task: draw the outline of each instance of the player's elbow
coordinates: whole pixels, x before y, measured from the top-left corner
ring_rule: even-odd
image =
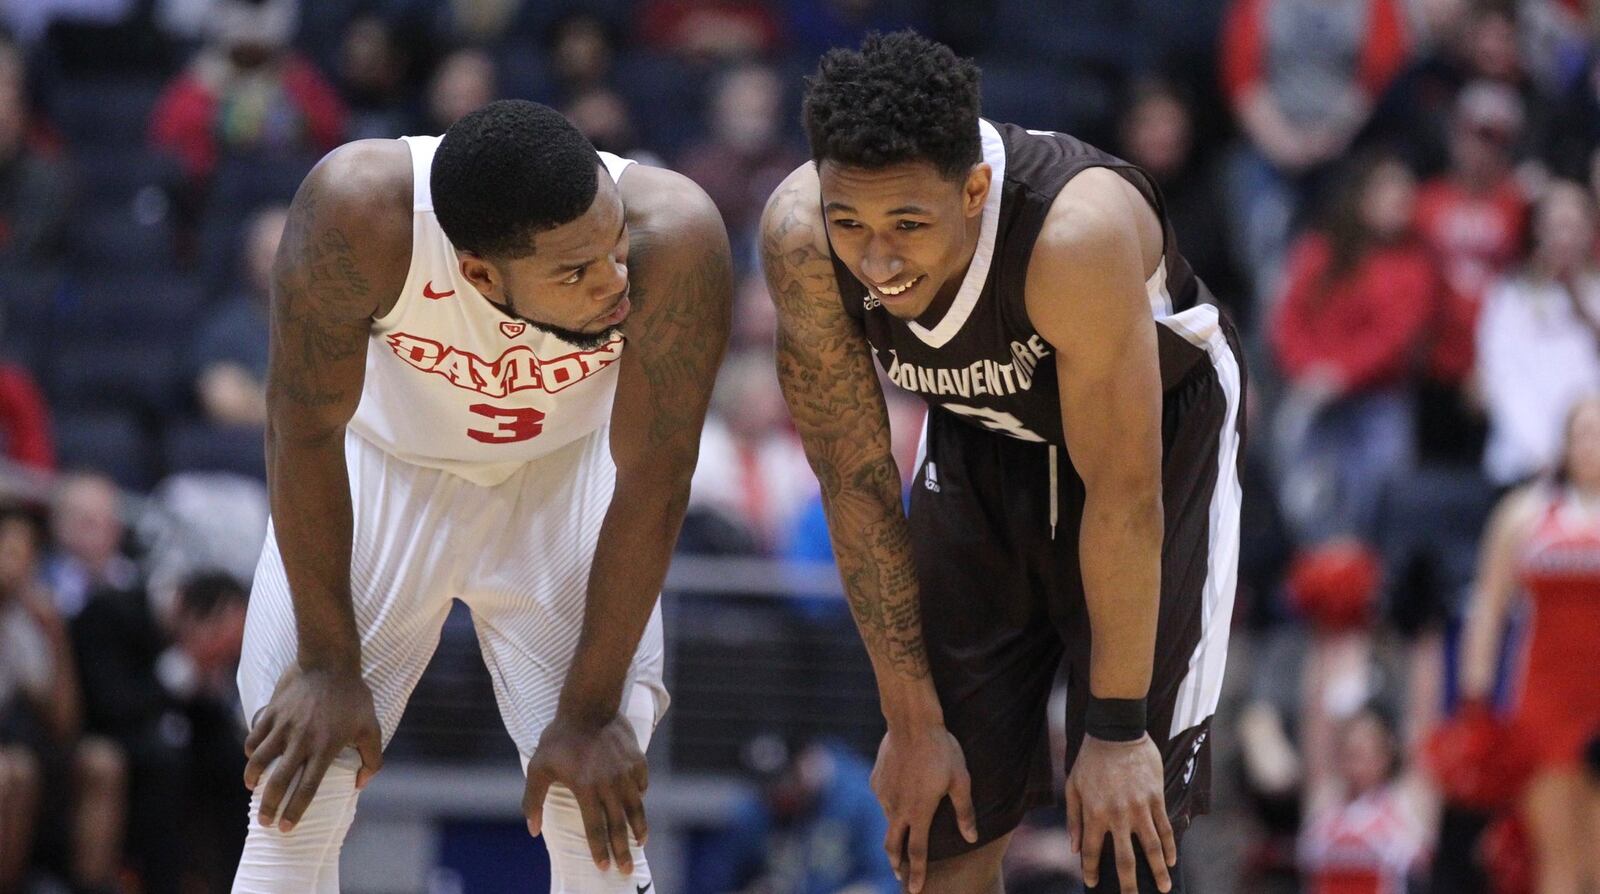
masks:
[[[320,408],[308,408],[303,397],[288,393],[283,388],[268,386],[266,398],[267,409],[264,436],[269,447],[279,448],[333,443],[342,444],[346,426],[351,414],[318,412]]]
[[[675,524],[687,513],[693,475],[698,450],[690,450],[686,456],[677,451],[670,457],[660,457],[657,461],[630,468],[619,466],[615,499],[625,505],[634,506],[642,510],[655,509]]]
[[[1085,515],[1118,516],[1126,524],[1141,527],[1153,527],[1158,531],[1162,528],[1164,514],[1162,482],[1159,467],[1152,472],[1140,469],[1116,469],[1097,475],[1084,476],[1085,494]]]

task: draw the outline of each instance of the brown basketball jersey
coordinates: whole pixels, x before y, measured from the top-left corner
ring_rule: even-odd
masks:
[[[894,383],[972,424],[1019,439],[1064,446],[1053,349],[1030,323],[1025,306],[1025,282],[1033,247],[1055,198],[1066,183],[1086,169],[1100,166],[1115,171],[1138,189],[1158,215],[1165,239],[1162,263],[1146,283],[1154,319],[1166,318],[1200,303],[1214,303],[1180,252],[1159,193],[1151,180],[1136,167],[1071,136],[980,120],[983,158],[993,169],[993,184],[981,214],[979,242],[963,283],[947,307],[935,304],[917,321],[902,321],[889,313],[835,256],[836,275],[846,312],[861,321],[878,361]],[[1168,326],[1156,326],[1163,383],[1168,389],[1207,355],[1205,349]]]

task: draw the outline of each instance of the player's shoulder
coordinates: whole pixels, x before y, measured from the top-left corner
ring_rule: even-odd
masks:
[[[338,210],[353,209],[378,212],[398,210],[409,219],[413,193],[413,167],[410,149],[404,141],[393,139],[363,139],[344,144],[332,150],[316,164],[306,179],[306,184],[315,186],[321,197],[338,203]]]
[[[412,232],[413,168],[410,150],[403,141],[391,139],[365,139],[344,144],[332,150],[315,165],[302,184],[295,198],[295,205],[302,215],[330,226],[342,225],[362,235],[361,243],[383,254],[403,249],[409,253]]]
[[[619,176],[618,183],[630,229],[648,232],[690,243],[704,238],[709,228],[722,228],[720,213],[706,192],[690,178],[670,169],[635,163],[628,166]]]
[[[1136,187],[1120,174],[1107,167],[1090,167],[1075,175],[1063,185],[1049,207],[1039,239],[1046,247],[1067,250],[1083,250],[1110,239],[1121,238],[1136,230],[1141,214],[1149,214],[1149,206]]]
[[[412,241],[413,174],[409,147],[401,140],[374,139],[354,141],[335,148],[319,161],[303,181],[292,202],[286,238],[287,251],[279,256],[280,275],[299,280],[296,267],[335,254],[368,287],[351,299],[373,304],[373,313],[384,314],[403,285],[410,264]]]
[[[821,209],[820,184],[815,163],[807,161],[795,169],[775,188],[764,209],[761,221],[761,228],[764,251],[783,255],[798,251],[813,252],[823,257],[831,256]]]

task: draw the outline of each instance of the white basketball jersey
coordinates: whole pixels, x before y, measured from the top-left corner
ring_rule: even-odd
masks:
[[[373,321],[362,397],[349,428],[387,452],[409,463],[447,471],[487,487],[503,482],[522,465],[587,435],[609,422],[624,339],[619,333],[597,348],[586,350],[510,317],[491,305],[461,274],[455,251],[434,215],[430,185],[431,162],[441,137],[402,137],[411,150],[414,184],[412,257],[404,289],[390,313]],[[599,153],[614,181],[632,161],[607,153]]]

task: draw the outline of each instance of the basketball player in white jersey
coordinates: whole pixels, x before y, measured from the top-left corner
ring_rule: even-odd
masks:
[[[666,705],[657,597],[684,512],[704,414],[728,332],[732,288],[727,233],[706,195],[683,176],[597,152],[563,117],[542,105],[508,100],[484,106],[440,136],[354,142],[333,152],[311,172],[295,197],[274,272],[267,447],[273,523],[255,578],[238,684],[251,726],[247,747],[253,819],[233,890],[277,894],[338,891],[338,855],[361,789],[373,775],[455,598],[470,606],[503,718],[526,764],[525,814],[550,851],[554,892],[644,892],[653,884],[644,857],[645,746]]]

